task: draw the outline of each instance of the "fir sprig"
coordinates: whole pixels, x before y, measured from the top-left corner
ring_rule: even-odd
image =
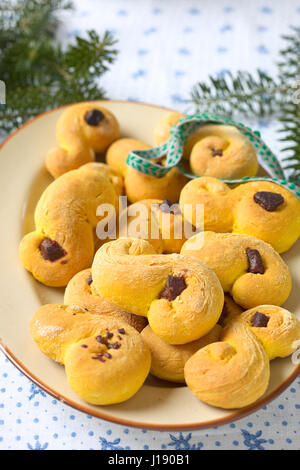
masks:
[[[284,37],[286,47],[280,51],[280,60],[278,64],[280,81],[286,85],[289,89],[283,100],[279,119],[281,126],[279,132],[281,137],[278,139],[287,145],[283,148],[283,152],[287,152],[287,156],[283,160],[288,163],[285,168],[292,171],[290,178],[299,184],[300,178],[300,89],[300,28],[292,28],[293,34]]]
[[[277,77],[272,77],[258,69],[254,75],[241,70],[235,74],[228,72],[219,77],[209,77],[208,82],[199,82],[193,87],[189,103],[193,105],[193,112],[204,112],[223,115],[230,118],[242,117],[248,119],[253,117],[260,118],[276,116],[281,126],[279,130],[280,140],[287,144],[282,150],[283,154],[287,151],[287,155],[283,160],[287,162],[286,169],[292,170],[291,178],[299,183],[300,179],[300,28],[292,28],[290,35],[284,36],[285,46],[279,53]]]
[[[246,71],[238,71],[235,75],[228,71],[218,77],[209,76],[208,82],[198,82],[193,88],[191,94],[191,100],[195,107],[197,112],[204,112],[212,114],[220,114],[229,118],[232,118],[237,115],[258,116],[262,117],[270,116],[279,109],[281,95],[286,92],[286,87],[261,70],[257,70],[256,75],[252,75]]]
[[[65,49],[54,40],[59,22],[57,14],[72,7],[70,2],[62,0],[17,0],[13,2],[1,2],[0,29],[0,79],[6,83],[6,105],[0,108],[0,130],[9,132],[30,118],[48,109],[72,102],[99,99],[105,96],[104,90],[99,86],[99,77],[106,72],[115,59],[117,52],[115,48],[116,41],[110,33],[105,31],[101,37],[94,30],[86,32],[86,38],[76,37],[74,43],[69,45]]]

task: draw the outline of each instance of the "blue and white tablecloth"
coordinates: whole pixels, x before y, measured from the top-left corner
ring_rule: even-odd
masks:
[[[70,41],[77,33],[82,34],[86,29],[93,28],[100,32],[106,29],[111,30],[119,40],[118,47],[120,51],[117,61],[102,81],[111,99],[136,100],[186,110],[186,100],[193,84],[211,74],[221,74],[226,70],[243,69],[253,71],[258,67],[271,73],[277,71],[274,64],[279,50],[283,44],[280,36],[289,31],[289,25],[300,26],[300,0],[205,0],[76,0],[76,13],[65,14],[59,37],[64,41]],[[48,396],[21,374],[0,353],[0,449],[105,449],[242,449],[247,450],[300,449],[300,378],[281,396],[262,410],[236,423],[205,431],[183,432],[158,432],[127,428],[87,416],[70,408]],[[279,150],[275,135],[276,123],[258,121],[257,125],[265,139],[275,152]]]

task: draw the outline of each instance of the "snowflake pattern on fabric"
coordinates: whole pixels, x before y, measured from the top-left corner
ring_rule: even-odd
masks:
[[[42,450],[46,450],[48,447],[48,443],[41,444],[38,439],[39,437],[40,436],[35,436],[35,440],[36,439],[34,444],[31,444],[27,443],[27,446],[29,450],[38,450],[38,451]]]
[[[203,446],[203,445],[200,441],[196,444],[191,444],[190,441],[192,437],[192,433],[190,433],[185,436],[180,432],[178,437],[175,436],[171,434],[169,436],[171,440],[172,441],[167,444],[168,447],[171,447],[177,450],[200,450]]]
[[[241,430],[242,434],[244,438],[244,444],[251,450],[265,450],[262,444],[264,444],[268,441],[264,440],[266,439],[260,438],[262,435],[262,431],[258,431],[256,434],[252,434],[245,430]]]
[[[103,78],[102,84],[110,98],[147,102],[184,111],[189,109],[188,99],[191,88],[198,80],[206,80],[209,74],[222,76],[226,71],[240,69],[253,71],[257,68],[274,74],[278,50],[283,46],[279,35],[288,33],[290,25],[300,26],[300,0],[289,0],[287,9],[286,3],[279,0],[256,0],[250,1],[220,0],[213,2],[201,2],[197,0],[144,0],[140,2],[133,0],[74,0],[76,10],[69,15],[59,31],[59,38],[65,43],[73,40],[74,36],[92,28],[101,33],[105,29],[111,30],[118,40],[117,46],[120,51],[117,61]],[[199,450],[237,449],[242,450],[300,449],[300,378],[282,395],[269,405],[244,419],[218,428],[189,432],[159,432],[124,427],[88,416],[57,401],[33,384],[0,354],[0,449],[17,449],[40,450],[63,449],[128,450],[132,449]],[[260,121],[250,126],[261,130],[266,141],[277,154],[280,146],[275,139],[276,122]]]
[[[41,389],[34,384],[32,382],[31,386],[30,391],[31,394],[28,397],[28,399],[31,401],[35,396],[40,394],[41,395],[44,397],[46,397],[46,393]]]
[[[116,439],[112,442],[109,442],[106,438],[102,437],[100,437],[101,450],[129,450],[130,448],[129,446],[123,447],[119,445],[119,444],[121,440],[120,438]]]

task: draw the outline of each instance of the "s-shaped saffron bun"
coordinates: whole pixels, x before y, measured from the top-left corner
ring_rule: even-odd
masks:
[[[151,146],[138,140],[130,138],[121,138],[113,143],[108,149],[106,155],[106,163],[123,175],[126,193],[128,198],[131,203],[146,199],[168,199],[173,203],[178,201],[181,190],[188,180],[176,167],[171,169],[167,174],[159,178],[141,173],[134,169],[127,166],[126,162],[129,152],[135,150],[146,150],[151,148]]]
[[[113,114],[105,108],[98,105],[97,102],[86,102],[68,106],[58,119],[56,129],[56,133],[58,144],[56,148],[50,150],[46,158],[46,168],[55,179],[68,171],[76,169],[84,164],[95,160],[95,153],[103,153],[111,143],[119,137],[120,133],[119,125],[117,120]]]
[[[223,234],[212,232],[204,232],[189,239],[183,246],[180,253],[198,258],[207,264],[217,275],[225,292],[230,293],[236,303],[246,309],[265,304],[282,305],[287,299],[291,291],[292,282],[289,269],[280,256],[272,247],[261,240],[247,235],[233,234]]]
[[[219,342],[213,343],[199,350],[186,362],[184,372],[186,383],[193,393],[201,400],[210,405],[226,409],[243,408],[257,401],[267,390],[270,377],[270,360],[279,357],[286,357],[296,350],[297,341],[300,337],[300,323],[293,314],[279,307],[264,305],[245,312],[239,317],[233,319],[224,329]]]
[[[138,332],[127,323],[109,316],[100,316],[86,311],[78,306],[71,306],[50,304],[40,307],[34,315],[31,321],[30,327],[31,335],[44,355],[64,365],[69,385],[80,398],[89,403],[97,405],[108,405],[125,401],[135,394],[143,384],[150,370],[151,356],[149,349]]]
[[[143,329],[141,334],[151,353],[151,374],[161,379],[178,383],[185,383],[184,374],[184,366],[187,360],[198,350],[209,344],[219,340],[222,329],[220,325],[216,325],[208,334],[199,339],[187,344],[179,345],[174,345],[167,343],[161,339],[154,333],[149,325]]]
[[[39,281],[47,286],[58,287],[65,286],[76,273],[91,266],[95,250],[95,228],[104,216],[97,216],[97,207],[102,204],[111,204],[117,211],[117,194],[112,183],[97,170],[81,168],[76,170],[70,171],[53,181],[44,191],[36,207],[34,216],[35,230],[25,235],[20,244],[20,257],[25,268]]]
[[[176,254],[166,255],[156,254],[152,245],[145,240],[130,238],[122,238],[105,244],[96,253],[92,267],[92,275],[94,287],[97,293],[120,307],[137,315],[147,317],[152,330],[157,335],[163,340],[172,344],[185,344],[206,335],[216,324],[220,317],[224,302],[224,293],[216,274],[203,262],[195,258]]]
[[[69,305],[77,305],[99,315],[112,316],[114,319],[118,319],[126,322],[140,332],[142,331],[147,324],[147,319],[141,316],[135,315],[113,304],[108,300],[97,294],[93,286],[93,281],[91,273],[91,269],[86,269],[76,274],[69,282],[66,288],[64,298],[64,304]]]

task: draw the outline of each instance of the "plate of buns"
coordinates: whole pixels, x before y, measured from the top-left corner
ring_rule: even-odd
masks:
[[[128,154],[134,151],[149,151],[169,141],[173,128],[185,115],[160,107],[139,103],[107,100],[79,103],[52,110],[33,119],[9,136],[1,145],[1,243],[2,251],[0,329],[0,348],[17,368],[42,389],[59,400],[87,414],[124,425],[157,430],[201,429],[234,421],[264,406],[284,391],[300,372],[300,304],[298,290],[300,283],[300,202],[296,195],[273,181],[258,180],[229,185],[228,180],[267,174],[260,166],[255,147],[233,126],[202,124],[188,139],[184,146],[181,166],[174,166],[158,178],[127,165]],[[155,162],[163,168],[167,160],[163,157]],[[190,180],[182,166],[195,176]]]

